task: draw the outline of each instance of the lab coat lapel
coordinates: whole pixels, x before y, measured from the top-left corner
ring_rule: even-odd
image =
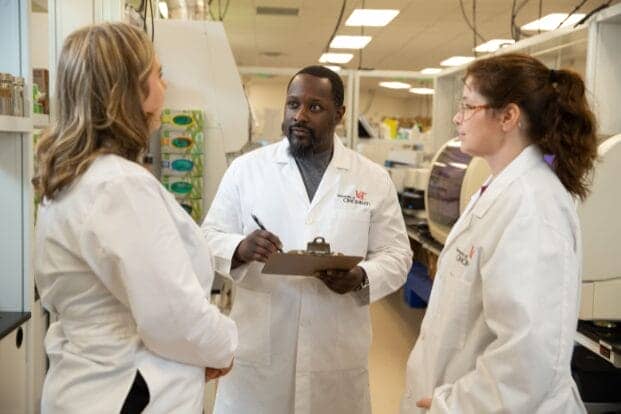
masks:
[[[443,251],[447,251],[450,246],[456,239],[460,235],[469,229],[472,220],[472,216],[471,212],[473,203],[479,198],[478,192],[470,201],[467,208],[454,225],[447,238],[443,247]]]
[[[543,162],[543,155],[536,145],[530,145],[523,150],[497,177],[488,179],[485,184],[490,186],[482,197],[479,190],[475,193],[463,214],[455,225],[445,243],[444,250],[461,234],[467,230],[470,226],[473,215],[479,218],[483,217],[496,200],[514,180],[524,174],[538,163]]]
[[[531,169],[535,167],[538,163],[543,163],[543,154],[536,145],[530,145],[523,150],[513,161],[502,170],[498,176],[493,179],[485,193],[485,197],[481,198],[472,209],[475,216],[479,218],[483,217],[492,205],[511,183]]]
[[[279,146],[276,156],[276,161],[280,166],[280,171],[285,192],[291,195],[291,197],[287,197],[288,200],[293,200],[302,204],[300,204],[306,211],[310,204],[309,198],[298,167],[294,159],[288,152],[289,144],[288,140],[285,136],[279,145]]]
[[[341,180],[343,173],[350,168],[350,164],[351,160],[345,148],[338,137],[335,134],[334,141],[334,151],[333,156],[322,178],[319,186],[315,194],[311,203],[310,208],[312,210],[318,206],[325,198],[335,194],[334,188],[337,187]]]

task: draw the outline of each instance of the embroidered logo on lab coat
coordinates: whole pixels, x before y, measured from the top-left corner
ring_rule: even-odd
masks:
[[[359,190],[355,190],[353,195],[337,194],[337,197],[341,199],[345,203],[367,206],[371,204],[367,201],[365,201],[365,198],[368,193]]]
[[[472,259],[476,252],[474,246],[471,246],[469,253],[465,253],[465,252],[458,248],[456,248],[456,261],[460,263],[465,266],[469,265],[471,259]]]
[[[464,252],[460,249],[456,248],[457,255],[456,256],[456,261],[460,263],[465,266],[469,266],[469,260],[472,256],[473,249],[471,249],[470,254],[470,255]]]

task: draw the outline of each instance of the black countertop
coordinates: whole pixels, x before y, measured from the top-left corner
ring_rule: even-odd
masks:
[[[30,319],[32,313],[28,312],[0,312],[0,339],[4,338],[14,330],[25,322]]]
[[[599,327],[593,323],[588,321],[579,321],[577,330],[581,333],[597,343],[603,342],[609,344],[613,351],[621,355],[621,325],[611,329]]]

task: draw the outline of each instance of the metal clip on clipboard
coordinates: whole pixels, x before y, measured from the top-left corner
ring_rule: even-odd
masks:
[[[364,257],[358,256],[349,256],[334,252],[331,252],[330,245],[323,237],[315,237],[312,241],[307,243],[307,249],[290,251],[286,253],[276,253],[270,256],[267,262],[263,268],[262,273],[267,274],[287,275],[296,276],[314,276],[320,271],[335,269],[336,270],[349,270],[359,263]]]

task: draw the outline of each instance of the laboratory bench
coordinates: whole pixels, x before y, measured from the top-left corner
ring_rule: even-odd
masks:
[[[621,326],[617,326],[612,328],[599,326],[592,322],[588,321],[579,321],[576,336],[576,342],[593,352],[617,368],[621,368]]]
[[[0,312],[0,340],[9,334],[30,319],[32,313],[28,312]]]
[[[437,260],[443,246],[430,236],[426,220],[420,210],[402,209],[408,235],[413,253],[413,264],[408,274],[404,289],[404,300],[412,307],[425,307],[428,302],[437,265]]]

